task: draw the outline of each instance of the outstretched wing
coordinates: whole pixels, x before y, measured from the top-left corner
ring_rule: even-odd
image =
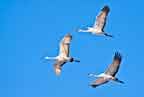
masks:
[[[106,23],[106,19],[110,10],[108,6],[103,6],[105,7],[101,10],[100,14],[96,17],[95,25],[94,23],[94,28],[98,30],[103,31],[104,28]]]
[[[91,84],[90,85],[94,88],[103,84],[107,83],[109,80],[107,79],[103,79],[105,78],[101,77],[99,78]]]
[[[66,34],[62,40],[61,39],[60,46],[60,50],[59,55],[60,55],[64,56],[69,57],[69,53],[70,43],[72,39],[72,35],[71,34],[67,34],[67,36]]]
[[[54,65],[54,70],[57,76],[60,75],[62,66],[67,62],[61,61],[57,61]]]
[[[121,54],[118,52],[116,52],[114,57],[113,60],[112,64],[109,66],[105,73],[112,76],[115,76],[119,69],[122,58]]]

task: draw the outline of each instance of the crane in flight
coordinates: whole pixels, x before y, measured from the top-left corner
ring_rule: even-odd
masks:
[[[109,13],[110,9],[106,4],[101,10],[101,11],[98,16],[97,16],[94,24],[93,27],[87,27],[87,29],[86,30],[82,29],[79,29],[78,32],[87,32],[91,33],[95,35],[104,35],[109,37],[113,37],[113,36],[104,31],[104,29],[106,25],[108,13]]]
[[[111,80],[118,82],[123,84],[124,82],[120,80],[116,77],[115,76],[117,73],[119,69],[122,58],[120,53],[118,52],[116,52],[114,56],[112,64],[109,66],[105,72],[98,75],[92,74],[93,73],[88,74],[89,76],[99,78],[97,79],[89,85],[93,87],[94,87],[94,88],[101,85],[106,83],[110,81]]]
[[[62,67],[65,63],[70,62],[80,62],[80,61],[70,56],[70,44],[72,39],[72,35],[68,33],[68,35],[67,33],[61,41],[59,46],[60,50],[59,51],[59,55],[55,57],[47,57],[49,56],[43,57],[47,60],[55,60],[56,61],[54,65],[54,70],[56,74],[56,75],[60,75]]]

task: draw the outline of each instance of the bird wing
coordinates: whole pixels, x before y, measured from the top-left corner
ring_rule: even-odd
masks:
[[[91,86],[95,88],[96,87],[100,85],[104,84],[108,82],[108,79],[104,79],[103,77],[99,77],[98,79],[91,84]]]
[[[121,54],[118,52],[116,52],[114,56],[112,64],[109,66],[105,73],[112,76],[115,76],[119,69],[122,58]]]
[[[106,19],[108,14],[110,10],[108,6],[104,6],[100,13],[99,14],[96,18],[96,20],[94,24],[94,28],[100,30],[104,31],[103,30],[104,28],[106,23]]]
[[[60,75],[61,71],[61,67],[67,62],[64,61],[56,61],[56,63],[54,65],[54,70],[56,74],[56,75]]]
[[[65,35],[63,39],[61,40],[60,45],[60,50],[59,54],[63,56],[69,57],[69,53],[70,43],[72,39],[72,36],[70,34],[66,34],[68,35]]]

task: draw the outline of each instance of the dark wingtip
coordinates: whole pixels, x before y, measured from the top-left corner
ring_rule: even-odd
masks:
[[[123,81],[119,82],[122,84],[125,84],[125,82]]]
[[[115,52],[114,60],[119,60],[121,63],[122,57],[121,52],[120,54],[117,50],[117,52]]]
[[[91,88],[96,88],[98,86],[94,84],[90,84],[89,86],[93,87]]]
[[[102,12],[103,11],[109,12],[110,10],[109,6],[107,5],[106,5],[102,8]]]
[[[72,37],[72,36],[70,32],[69,32],[64,36],[69,37],[73,38]]]

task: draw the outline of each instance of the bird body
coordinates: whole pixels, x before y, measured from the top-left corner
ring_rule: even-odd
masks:
[[[98,75],[98,77],[104,77],[104,79],[110,79],[114,78],[110,75],[104,73],[100,73],[102,74]]]

